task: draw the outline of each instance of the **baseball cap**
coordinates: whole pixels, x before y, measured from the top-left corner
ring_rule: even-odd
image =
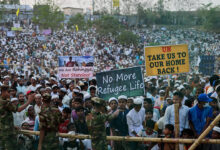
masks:
[[[213,100],[209,98],[207,94],[200,94],[198,97],[198,101],[203,102],[211,102]]]

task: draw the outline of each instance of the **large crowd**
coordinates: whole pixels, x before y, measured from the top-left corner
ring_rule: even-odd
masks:
[[[0,31],[0,72],[1,98],[5,98],[10,99],[10,110],[13,111],[13,125],[17,130],[21,130],[39,131],[43,128],[56,128],[59,133],[78,134],[83,134],[87,135],[91,133],[93,129],[89,124],[90,115],[97,101],[97,86],[95,73],[104,71],[144,65],[144,57],[143,46],[155,43],[162,45],[187,43],[189,46],[189,51],[191,63],[191,73],[172,75],[168,78],[167,76],[160,76],[144,77],[145,89],[145,94],[137,97],[129,97],[122,95],[116,98],[112,97],[106,103],[102,104],[107,109],[100,111],[104,114],[114,114],[105,124],[106,135],[157,138],[157,137],[174,138],[175,122],[174,104],[179,104],[179,138],[198,138],[201,134],[210,124],[220,112],[220,79],[218,75],[206,76],[194,70],[199,55],[219,55],[220,43],[220,35],[214,33],[210,33],[189,29],[173,30],[175,29],[135,29],[132,31],[141,37],[138,46],[130,45],[122,45],[114,38],[110,36],[106,37],[99,36],[94,28],[86,31],[73,32],[69,30],[61,31],[54,31],[51,35],[45,36],[43,40],[39,40],[43,35],[29,28],[28,33],[17,33],[15,37],[7,37],[6,31]],[[94,56],[94,77],[87,79],[59,79],[58,74],[58,56]],[[140,142],[127,142],[109,141],[107,144],[109,149],[119,150],[126,149],[175,150],[175,144]],[[77,139],[59,138],[59,148],[63,150],[70,149],[94,149],[90,139],[81,140]],[[17,140],[22,150],[28,150],[37,149],[40,137],[26,134],[17,134]],[[47,118],[47,110],[42,109],[46,104],[55,107],[59,112],[55,111],[56,115],[61,117],[62,121],[58,122],[49,120],[49,124]],[[212,139],[220,139],[220,124],[218,123],[206,137]],[[201,149],[215,150],[220,148],[220,144],[206,144],[199,147]],[[179,149],[184,150],[189,148],[192,144],[180,144]],[[0,118],[7,120],[5,114],[0,111]],[[21,109],[16,113],[15,108],[22,108]],[[4,107],[0,101],[0,108]]]

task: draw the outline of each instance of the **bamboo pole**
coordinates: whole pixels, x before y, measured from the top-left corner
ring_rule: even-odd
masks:
[[[107,136],[107,140],[120,141],[128,141],[141,142],[145,142],[162,143],[185,143],[190,144],[194,142],[196,140],[194,139],[182,139],[176,138],[178,139],[170,138],[151,138],[137,137],[119,136]],[[82,135],[78,134],[74,135],[71,134],[59,133],[57,136],[64,138],[81,139],[91,139],[91,136],[89,135]],[[220,139],[206,139],[201,141],[202,143],[213,144],[220,144]],[[23,134],[39,135],[40,132],[39,131],[35,131],[21,130],[20,133]]]
[[[193,150],[201,143],[202,139],[206,138],[205,137],[213,128],[220,120],[220,113],[213,121],[206,129],[198,138],[189,149],[189,150]]]
[[[179,103],[175,103],[177,104],[174,104],[175,118],[175,138],[179,138]],[[179,150],[179,143],[176,143],[175,148],[175,150]]]

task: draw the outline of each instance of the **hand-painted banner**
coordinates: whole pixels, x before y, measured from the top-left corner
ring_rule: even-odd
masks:
[[[57,59],[59,59],[59,68],[58,73],[60,78],[88,78],[93,77],[93,71],[94,61],[94,57],[92,56],[61,56]]]
[[[189,64],[188,46],[186,45],[169,45],[167,46],[159,46],[149,47],[145,47],[145,60],[146,72],[147,76],[163,75],[170,74],[184,73],[189,72],[190,67]]]
[[[118,97],[121,95],[125,95],[129,97],[140,96],[144,96],[145,85],[144,85],[142,72],[140,67],[132,67],[134,68],[129,68],[125,69],[117,70],[110,71],[98,73],[96,75],[97,82],[98,96],[106,100],[107,100],[112,97]]]

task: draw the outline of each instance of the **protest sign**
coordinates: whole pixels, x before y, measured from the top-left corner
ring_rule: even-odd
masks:
[[[189,72],[190,66],[189,68],[189,63],[188,46],[186,45],[170,45],[168,46],[161,46],[145,47],[145,60],[146,72],[147,76],[164,75],[169,74],[173,74]]]
[[[59,62],[59,68],[58,73],[59,71],[59,77],[62,78],[88,78],[93,77],[93,71],[94,61],[94,57],[90,56],[60,56],[59,58],[58,56]]]
[[[15,32],[13,31],[7,31],[7,37],[15,37]]]
[[[20,23],[13,23],[13,27],[16,28],[20,28],[20,26],[21,28]]]
[[[199,71],[201,73],[205,75],[212,75],[214,74],[215,64],[215,56],[207,56],[203,55],[205,56],[200,56]]]
[[[44,29],[42,32],[42,34],[46,35],[50,35],[52,33],[51,29]]]
[[[96,75],[97,82],[98,96],[106,100],[107,100],[112,97],[117,97],[121,95],[125,95],[129,97],[138,96],[143,96],[144,94],[145,86],[143,80],[142,72],[140,67],[132,67],[134,68],[129,68],[125,69],[110,71],[98,73]]]
[[[40,41],[46,41],[46,37],[44,36],[37,36],[37,39]]]
[[[23,31],[23,28],[22,27],[16,28],[18,27],[12,27],[11,30],[14,31]]]

